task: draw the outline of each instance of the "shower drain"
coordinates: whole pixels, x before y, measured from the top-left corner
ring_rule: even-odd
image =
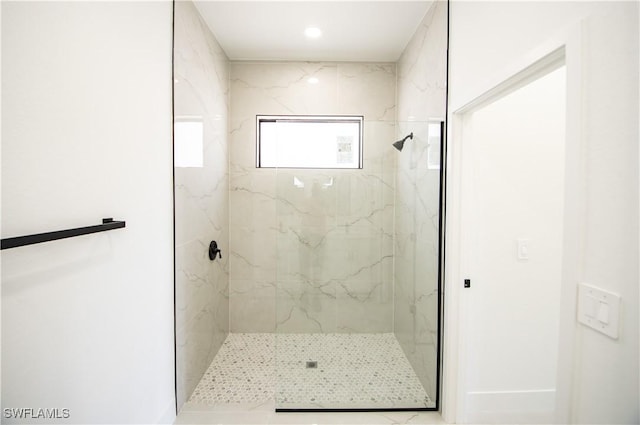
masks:
[[[307,361],[306,364],[306,368],[313,369],[317,368],[317,361]]]

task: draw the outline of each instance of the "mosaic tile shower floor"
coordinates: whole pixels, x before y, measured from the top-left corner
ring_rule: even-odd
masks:
[[[421,408],[434,406],[414,372],[393,334],[265,334],[229,334],[227,338],[190,398],[189,403],[212,405],[238,404],[259,404],[275,400],[276,408],[293,409],[316,408]],[[307,368],[307,361],[317,361],[317,368]]]

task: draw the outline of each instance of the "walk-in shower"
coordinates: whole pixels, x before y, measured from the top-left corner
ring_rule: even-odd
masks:
[[[220,45],[191,2],[175,2],[174,93],[175,151],[180,160],[175,169],[176,287],[176,360],[178,405],[270,405],[278,411],[355,410],[435,410],[439,407],[441,191],[441,149],[446,96],[447,2],[434,2],[396,63],[331,62],[229,61]],[[313,161],[297,163],[295,156],[281,163],[285,143],[294,143],[300,157],[313,156]],[[212,240],[223,256],[207,254]]]

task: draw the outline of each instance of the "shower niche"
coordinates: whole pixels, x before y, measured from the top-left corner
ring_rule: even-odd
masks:
[[[265,406],[280,411],[438,410],[439,406],[440,325],[441,311],[441,230],[443,121],[446,113],[447,2],[433,2],[397,63],[325,62],[267,62],[229,61],[192,2],[176,2],[174,64],[175,121],[202,120],[203,158],[201,167],[175,167],[176,273],[176,350],[178,407],[197,405]],[[361,143],[355,152],[352,138],[340,134],[329,141],[328,156],[335,155],[334,166],[259,166],[258,128],[263,117],[359,117]],[[210,262],[207,248],[214,239],[224,255]],[[309,149],[301,149],[297,155],[325,155]],[[335,166],[350,161],[353,167]],[[402,149],[393,143],[404,139]]]

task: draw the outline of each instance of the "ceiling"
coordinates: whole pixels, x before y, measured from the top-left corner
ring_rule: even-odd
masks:
[[[230,60],[279,60],[334,61],[393,62],[397,61],[433,1],[300,1],[213,1],[201,0],[194,3]],[[323,35],[317,39],[308,39],[304,34],[305,27],[314,26],[321,29]]]

